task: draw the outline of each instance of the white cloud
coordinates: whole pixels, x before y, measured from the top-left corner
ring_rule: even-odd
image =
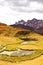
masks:
[[[19,2],[16,0],[17,1],[13,0],[8,0],[8,2],[5,0],[0,0],[0,3],[1,5],[1,3],[5,5],[4,6],[0,5],[0,17],[0,22],[7,23],[8,24],[12,24],[19,20],[23,19],[26,20],[34,18],[41,19],[43,19],[43,4],[40,3],[35,1],[34,3],[33,1],[29,2],[28,0],[20,0]],[[8,4],[9,1],[9,6]],[[12,1],[13,1],[13,2],[12,3]],[[18,6],[17,7],[17,5],[18,5]],[[41,12],[42,12],[42,13],[41,14]]]
[[[17,12],[19,13],[13,13],[12,11],[12,14],[10,14],[0,17],[0,21],[8,24],[14,24],[15,22],[20,20],[23,19],[26,21],[26,20],[35,18],[39,19],[43,19],[43,14],[35,13],[36,12],[32,13],[21,13]]]
[[[34,13],[35,10],[39,10],[43,9],[43,5],[41,3],[35,2],[30,2],[30,7],[29,7],[31,11],[32,9]]]

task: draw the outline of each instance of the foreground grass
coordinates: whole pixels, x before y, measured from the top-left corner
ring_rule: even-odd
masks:
[[[1,54],[0,56],[0,60],[5,61],[16,63],[14,62],[20,62],[30,60],[32,60],[40,56],[42,55],[40,54],[42,54],[39,50],[35,52],[28,55],[16,56],[11,55],[9,56],[10,55]]]
[[[43,41],[30,41],[26,43],[28,44],[21,44],[22,42],[26,42],[25,41],[18,39],[20,38],[12,37],[7,37],[3,36],[2,38],[0,35],[0,50],[4,48],[5,46],[6,48],[4,49],[10,51],[13,50],[13,51],[18,49],[18,48],[26,50],[34,50],[43,49]]]
[[[0,37],[0,50],[4,48],[5,46],[6,48],[2,51],[6,50],[7,51],[12,51],[13,49],[13,51],[18,49],[19,48],[25,50],[33,50],[37,51],[28,55],[16,56],[11,55],[9,56],[10,55],[6,55],[4,54],[0,55],[0,60],[4,61],[13,62],[13,63],[18,62],[30,60],[32,60],[36,58],[41,56],[43,53],[43,41],[39,40],[40,41],[31,41],[26,44],[20,44],[25,41],[18,39],[20,38],[12,37],[8,37],[2,36],[4,37]]]
[[[0,65],[43,65],[43,55],[41,56],[36,58],[32,60],[29,60],[21,62],[14,63],[6,61],[1,61],[0,59]]]
[[[8,47],[7,49],[11,49],[11,48],[15,50],[16,47],[17,47],[17,45],[23,42],[23,40],[20,40],[19,38],[16,38],[16,37],[5,37],[5,36],[0,36],[0,50],[3,49],[4,47],[7,47],[8,45],[10,45],[10,47]],[[12,46],[11,45],[12,45]],[[13,45],[14,45],[14,46]],[[12,46],[13,46],[13,47]],[[6,48],[5,49],[6,49]]]
[[[20,39],[16,37],[12,37],[0,36],[0,45],[4,45],[11,44],[21,43],[23,41],[21,40]]]
[[[19,48],[26,50],[26,49],[29,50],[43,50],[43,42],[41,41],[31,41],[26,44],[23,44],[19,45]]]

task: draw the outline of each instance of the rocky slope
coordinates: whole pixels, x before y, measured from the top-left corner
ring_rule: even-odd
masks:
[[[34,18],[31,20],[27,20],[27,22],[23,20],[19,21],[12,25],[10,26],[17,27],[28,29],[32,30],[43,35],[43,20],[38,20]]]

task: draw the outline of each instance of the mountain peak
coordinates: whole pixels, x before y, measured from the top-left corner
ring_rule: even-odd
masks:
[[[26,22],[24,20],[20,20],[22,21],[18,21],[21,22]]]
[[[31,19],[34,20],[38,20],[35,18]]]
[[[27,20],[27,22],[26,22],[23,20],[16,22],[16,24],[10,26],[16,27],[14,26],[19,27],[21,28],[21,27],[26,29],[30,29],[38,33],[43,34],[43,20],[39,20],[35,18],[31,19],[33,20]]]

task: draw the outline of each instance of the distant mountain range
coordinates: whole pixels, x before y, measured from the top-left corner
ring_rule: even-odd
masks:
[[[34,18],[32,20],[28,20],[26,21],[22,20],[15,23],[16,24],[10,25],[13,27],[18,27],[22,28],[29,29],[38,33],[43,35],[43,20],[38,20]]]
[[[16,31],[22,28],[24,31],[24,29],[33,31],[34,32],[38,33],[42,35],[43,35],[43,20],[38,20],[34,18],[32,20],[28,20],[26,21],[22,20],[15,23],[16,24],[9,25],[2,23],[0,23],[0,34],[1,34],[8,36],[9,36],[8,33],[9,34],[13,35],[11,34],[15,32],[15,28],[16,30]],[[5,33],[6,33],[6,34],[5,34]]]

